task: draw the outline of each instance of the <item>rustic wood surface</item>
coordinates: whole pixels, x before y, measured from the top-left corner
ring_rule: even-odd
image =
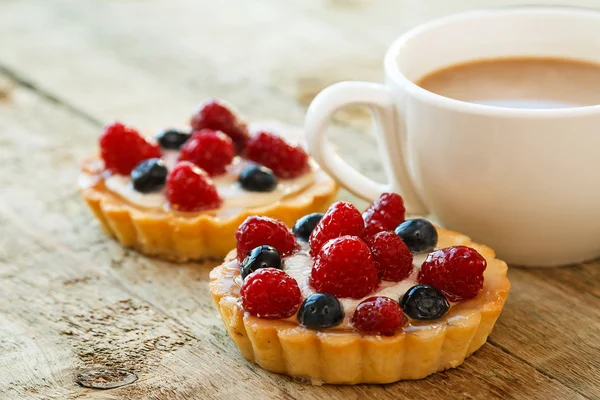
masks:
[[[318,91],[336,81],[350,79],[381,81],[381,59],[388,43],[404,30],[434,17],[477,7],[515,4],[519,1],[349,0],[218,0],[77,0],[0,0],[0,399],[335,399],[600,399],[600,261],[557,269],[511,269],[512,293],[488,343],[456,370],[439,373],[427,379],[382,386],[312,386],[266,372],[244,361],[224,330],[208,295],[209,264],[175,265],[142,257],[106,238],[79,197],[76,185],[79,160],[94,151],[100,125],[115,117],[149,130],[185,123],[194,104],[212,95],[230,100],[251,118],[278,118],[300,126],[306,106]],[[370,124],[363,108],[340,111],[333,133],[341,150],[371,176],[382,177],[370,136],[359,133]],[[122,369],[138,376],[137,382],[109,390],[86,389],[76,383],[78,374],[94,368]],[[599,6],[597,0],[570,2],[574,5]]]

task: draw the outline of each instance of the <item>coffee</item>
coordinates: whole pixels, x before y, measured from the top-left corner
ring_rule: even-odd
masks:
[[[520,57],[514,58],[485,59],[450,66],[426,75],[416,82],[422,88],[443,96],[463,101],[502,107],[541,109],[576,107],[600,104],[600,64],[577,60],[554,58]]]

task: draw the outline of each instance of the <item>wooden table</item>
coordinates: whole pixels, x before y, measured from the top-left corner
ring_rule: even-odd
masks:
[[[175,265],[142,257],[106,238],[80,199],[76,185],[79,160],[94,151],[101,124],[116,117],[148,130],[185,124],[194,105],[210,95],[228,99],[253,119],[276,117],[300,126],[306,106],[318,91],[332,83],[343,79],[382,80],[381,62],[387,43],[406,29],[433,17],[478,6],[505,5],[518,1],[348,0],[210,0],[103,0],[58,1],[4,0],[0,1],[0,399],[233,399],[364,399],[600,399],[600,262],[555,269],[510,269],[513,290],[489,342],[459,368],[421,380],[383,386],[315,387],[272,374],[245,362],[227,336],[208,295],[208,273],[213,265]],[[354,156],[355,163],[372,176],[382,176],[371,137],[358,132],[369,124],[363,108],[343,110],[332,133],[342,152]],[[129,371],[140,377],[135,383],[105,391],[83,388],[74,383],[79,372],[99,367]],[[592,0],[571,2],[592,7],[598,3]]]

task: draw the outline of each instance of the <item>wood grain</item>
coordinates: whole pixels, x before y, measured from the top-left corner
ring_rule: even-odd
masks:
[[[380,60],[387,42],[402,30],[432,16],[473,6],[473,0],[437,7],[430,1],[408,2],[348,0],[278,2],[274,0],[253,2],[251,7],[237,0],[214,3],[190,1],[57,1],[7,0],[0,4],[0,122],[0,393],[2,398],[28,399],[257,398],[298,399],[336,398],[429,399],[435,398],[484,399],[600,399],[600,311],[598,262],[552,270],[510,270],[513,291],[489,343],[456,370],[441,373],[424,380],[383,386],[315,387],[266,372],[245,362],[225,333],[207,293],[209,264],[176,265],[144,258],[105,238],[78,196],[76,185],[78,162],[95,149],[96,136],[102,122],[116,116],[148,129],[184,124],[193,105],[207,96],[226,97],[252,118],[278,118],[300,125],[306,105],[320,89],[340,79],[380,80]],[[364,110],[356,109],[339,116],[350,123],[332,128],[341,151],[372,176],[382,177],[370,138],[358,132],[369,124]],[[74,382],[78,372],[94,367],[124,368],[139,375],[137,383],[106,391],[81,388]],[[386,21],[373,30],[366,21]]]

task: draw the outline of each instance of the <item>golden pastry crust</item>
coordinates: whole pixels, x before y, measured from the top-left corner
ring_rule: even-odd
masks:
[[[400,332],[390,337],[362,334],[353,330],[310,330],[292,321],[260,319],[245,313],[240,304],[239,288],[232,280],[240,273],[227,267],[227,262],[235,259],[235,251],[229,252],[225,263],[215,268],[210,275],[210,291],[215,304],[230,335],[245,358],[270,371],[310,379],[314,384],[327,383],[334,384],[389,383],[401,380],[423,378],[435,372],[457,367],[471,354],[480,348],[486,341],[502,309],[510,288],[506,263],[496,258],[492,249],[472,242],[468,237],[448,230],[438,228],[440,248],[456,245],[465,245],[474,248],[486,258],[488,265],[484,275],[484,287],[477,297],[455,304],[444,317],[433,321],[413,321]]]
[[[290,226],[300,217],[313,212],[324,212],[337,195],[338,186],[333,180],[317,181],[300,192],[263,207],[248,208],[228,215],[218,215],[214,212],[190,213],[178,213],[169,211],[146,209],[133,205],[109,190],[102,183],[102,169],[98,167],[102,163],[96,158],[91,158],[83,162],[81,170],[86,179],[99,181],[80,189],[82,196],[108,235],[117,239],[123,246],[134,248],[144,254],[178,262],[211,258],[222,258],[236,245],[234,235],[238,227],[248,216],[255,215],[267,216],[281,220]]]

